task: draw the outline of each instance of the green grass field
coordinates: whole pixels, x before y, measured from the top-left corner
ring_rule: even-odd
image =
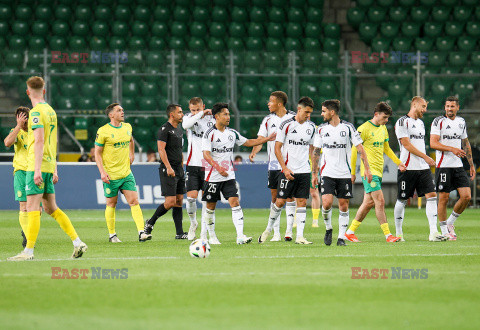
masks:
[[[427,241],[428,226],[424,211],[408,208],[404,228],[406,243],[387,244],[372,211],[357,232],[362,244],[350,243],[347,247],[325,246],[323,242],[324,227],[311,228],[311,214],[309,210],[305,237],[314,242],[312,246],[301,246],[288,242],[253,243],[243,246],[235,245],[235,232],[228,209],[217,211],[217,235],[223,245],[213,246],[209,259],[194,259],[188,255],[188,241],[174,241],[174,226],[168,216],[156,223],[152,241],[140,244],[130,212],[117,211],[117,233],[123,244],[109,244],[103,211],[67,211],[80,236],[90,247],[82,259],[71,260],[72,244],[50,216],[44,215],[33,262],[5,262],[6,258],[22,251],[17,212],[2,211],[0,227],[0,318],[1,328],[86,328],[90,327],[129,328],[151,327],[160,328],[214,328],[218,329],[273,328],[446,328],[479,329],[478,309],[480,302],[480,286],[477,281],[480,268],[480,225],[480,210],[467,209],[456,224],[458,241],[434,243]],[[52,279],[52,267],[87,269],[98,267],[105,269],[128,269],[128,279],[91,279],[91,270],[87,279]],[[245,233],[256,239],[264,229],[269,210],[245,210]],[[352,279],[352,267],[389,269],[388,279]],[[406,269],[428,269],[428,279],[391,279],[391,266]],[[334,238],[338,230],[338,210],[333,210]],[[393,209],[388,209],[387,214],[393,232]],[[188,229],[189,222],[184,212],[184,227]],[[282,213],[282,235],[285,227],[285,217]],[[145,217],[151,215],[151,210],[144,210]],[[356,211],[350,210],[352,219]]]

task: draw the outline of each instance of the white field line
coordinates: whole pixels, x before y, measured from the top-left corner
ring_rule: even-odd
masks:
[[[437,254],[400,254],[378,255],[375,256],[362,254],[363,255],[304,255],[300,256],[284,255],[260,256],[235,256],[236,259],[282,259],[305,258],[316,258],[320,259],[325,258],[361,258],[370,257],[374,258],[407,257],[426,257],[449,256],[478,256],[480,253],[439,253]],[[179,259],[183,259],[187,257],[169,256],[149,256],[127,257],[108,257],[104,258],[98,257],[89,258],[88,256],[85,258],[76,259],[68,258],[59,258],[39,259],[35,259],[30,262],[61,261],[72,261],[79,260],[92,261],[97,260],[101,261],[114,260],[158,260]],[[4,260],[0,260],[0,262],[7,262]]]

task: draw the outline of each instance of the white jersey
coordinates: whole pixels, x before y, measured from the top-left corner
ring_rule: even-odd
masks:
[[[462,141],[460,140],[467,138],[466,122],[462,117],[456,116],[454,120],[452,120],[445,116],[441,116],[434,119],[432,123],[430,135],[440,135],[439,142],[444,145],[457,148],[462,150]],[[456,156],[451,152],[436,150],[436,168],[454,168],[463,167],[463,164],[460,158]]]
[[[202,118],[203,114],[203,111],[201,111],[193,116],[191,113],[184,116],[182,124],[183,128],[186,129],[188,142],[187,162],[186,163],[187,166],[198,166],[205,167],[207,163],[204,161],[202,149],[202,141],[204,133],[210,128],[214,126],[215,122],[212,115],[207,115]]]
[[[422,153],[426,154],[425,139],[425,127],[423,121],[420,119],[414,119],[406,115],[398,119],[395,125],[395,131],[400,147],[400,159],[407,168],[407,170],[424,170],[430,168],[424,159],[415,155],[410,153],[402,144],[399,139],[408,137],[412,145]]]
[[[309,146],[313,145],[316,128],[314,123],[310,121],[307,121],[301,124],[295,120],[295,116],[282,122],[277,132],[276,141],[283,143],[283,148],[282,153],[285,164],[294,174],[311,173],[311,170],[309,160]]]
[[[210,151],[214,161],[227,170],[228,176],[226,177],[219,174],[217,170],[208,164],[205,168],[205,181],[214,182],[221,182],[230,180],[235,178],[233,162],[233,151],[235,144],[242,145],[248,140],[235,130],[228,127],[222,132],[214,126],[206,131],[203,138],[202,147],[202,151]]]
[[[352,145],[356,146],[362,144],[362,140],[354,125],[342,119],[337,126],[333,126],[327,122],[317,127],[317,134],[315,134],[314,147],[322,149],[322,155],[320,163],[320,175],[332,178],[351,178],[351,151]]]
[[[260,127],[257,135],[260,136],[267,137],[272,134],[277,132],[279,127],[282,122],[291,118],[295,116],[295,113],[291,111],[287,111],[287,112],[283,117],[279,117],[274,113],[267,115],[263,120]],[[274,149],[275,147],[275,141],[269,141],[267,142],[268,166],[268,170],[282,170],[276,158]]]

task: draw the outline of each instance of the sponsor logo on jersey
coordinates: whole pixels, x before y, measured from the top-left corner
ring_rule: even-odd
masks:
[[[309,142],[308,141],[304,141],[302,140],[297,142],[297,141],[292,140],[288,140],[288,143],[294,145],[300,145],[298,146],[305,145],[303,146],[309,145]]]
[[[426,136],[420,133],[419,135],[412,134],[408,137],[411,139],[422,139],[422,141],[425,137]]]
[[[348,146],[345,144],[338,144],[335,142],[332,144],[324,143],[323,146],[323,148],[336,149],[345,148]]]
[[[451,140],[456,139],[460,139],[460,135],[458,135],[455,133],[454,132],[453,136],[449,135],[444,135],[443,134],[442,139]]]
[[[196,133],[198,132],[192,130],[192,135],[196,136],[197,137],[202,138],[204,133],[203,131],[199,133]]]
[[[229,152],[233,152],[234,147],[228,148],[225,146],[222,148],[212,148],[212,152],[225,153]]]

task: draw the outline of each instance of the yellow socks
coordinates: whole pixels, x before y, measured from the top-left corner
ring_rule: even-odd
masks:
[[[111,235],[115,234],[115,208],[109,207],[110,206],[106,206],[105,213],[105,217],[107,225],[108,230]]]
[[[318,221],[319,216],[320,212],[320,209],[312,209],[313,220],[315,221],[316,220]]]
[[[392,232],[390,232],[388,223],[385,223],[380,226],[383,232],[386,237],[392,234],[390,233]]]
[[[57,208],[51,215],[57,222],[65,233],[70,237],[73,242],[78,236],[69,218],[68,217],[61,209]],[[30,226],[30,221],[29,224]]]
[[[349,231],[355,232],[361,224],[361,222],[360,222],[355,219],[352,222],[351,226],[349,227]]]
[[[28,220],[28,224],[27,231],[25,232],[27,239],[27,243],[26,248],[31,249],[33,249],[35,245],[38,235],[40,227],[40,211],[32,211],[27,213]]]
[[[131,213],[135,223],[139,232],[144,230],[144,221],[142,212],[139,204],[138,204],[131,207]]]
[[[26,236],[28,225],[28,213],[26,212],[20,211],[19,214],[19,222],[22,229]]]

